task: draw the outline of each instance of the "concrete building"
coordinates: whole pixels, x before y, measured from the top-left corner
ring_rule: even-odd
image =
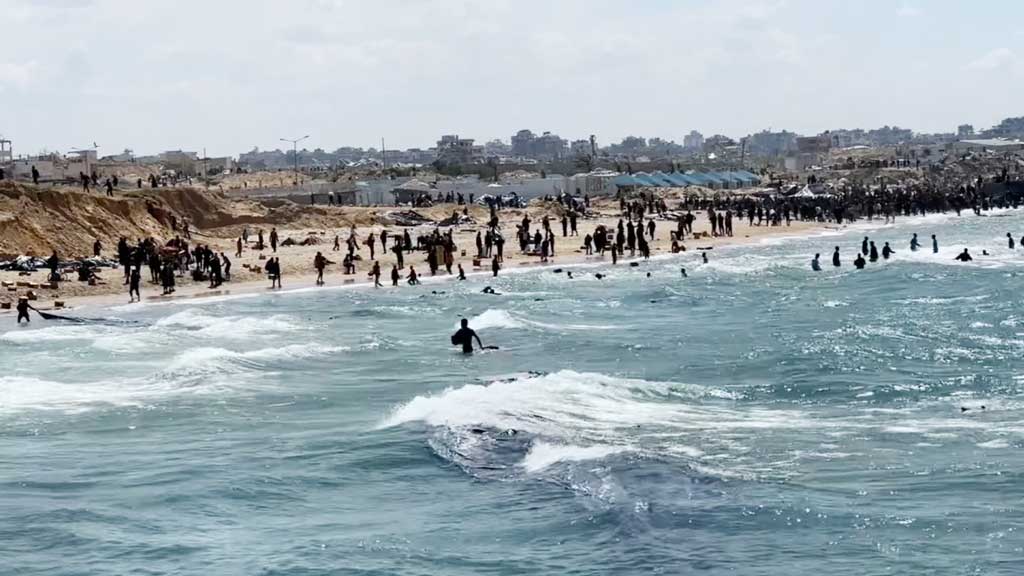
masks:
[[[511,137],[512,156],[546,161],[557,160],[567,157],[569,150],[567,141],[550,132],[545,132],[538,137],[531,130],[521,130]]]
[[[690,133],[684,136],[683,145],[685,150],[695,152],[699,152],[703,150],[705,140],[703,135],[699,131],[692,130]]]
[[[974,127],[970,124],[963,124],[958,126],[957,131],[957,135],[959,139],[969,138],[974,135]]]
[[[746,151],[749,156],[771,157],[782,156],[795,150],[797,146],[796,144],[797,134],[788,131],[774,132],[766,130],[751,135],[747,138]]]
[[[482,157],[482,147],[474,145],[474,140],[461,138],[457,135],[443,135],[437,143],[437,160],[450,164],[466,164],[474,162]]]
[[[13,160],[13,154],[12,141],[0,137],[0,165],[5,165],[11,163]]]

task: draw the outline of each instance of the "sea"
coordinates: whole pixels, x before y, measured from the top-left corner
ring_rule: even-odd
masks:
[[[1012,575],[1024,570],[1024,249],[1009,250],[1005,235],[1024,236],[1024,212],[1007,210],[868,222],[711,249],[704,265],[693,241],[685,254],[658,256],[635,266],[597,262],[476,275],[462,283],[429,278],[418,287],[298,286],[284,278],[284,291],[76,310],[91,323],[34,320],[28,328],[5,316],[0,343],[0,574],[518,575],[700,574]],[[464,356],[449,341],[462,317],[493,350]],[[855,271],[852,261],[864,236],[896,250],[894,256]],[[969,264],[953,260],[966,246],[975,257]],[[842,267],[830,265],[833,246],[841,247]],[[812,254],[821,253],[823,271],[810,270]],[[908,249],[915,232],[924,249]]]

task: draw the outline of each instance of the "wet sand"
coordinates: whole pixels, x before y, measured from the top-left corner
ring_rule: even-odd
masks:
[[[261,252],[255,250],[255,228],[250,231],[249,245],[245,247],[241,258],[236,258],[236,239],[195,235],[192,241],[209,245],[232,260],[231,281],[211,290],[207,282],[193,282],[190,277],[177,278],[176,293],[164,297],[160,285],[149,283],[148,269],[143,270],[142,302],[152,303],[316,288],[313,260],[318,250],[333,262],[324,273],[325,286],[372,285],[370,251],[363,243],[371,231],[378,239],[381,230],[388,229],[390,249],[393,236],[407,229],[414,242],[417,235],[429,233],[436,227],[432,224],[412,228],[376,225],[356,228],[362,260],[356,262],[356,274],[346,275],[341,271],[349,230],[278,229],[280,241],[290,238],[300,241],[308,237],[320,238],[321,244],[280,246],[276,253],[268,248]],[[539,267],[563,267],[587,263],[611,263],[611,254],[586,256],[582,247],[584,235],[591,234],[601,224],[613,230],[619,220],[618,207],[613,202],[604,201],[592,208],[598,217],[578,220],[578,236],[563,237],[559,217],[549,211],[552,230],[556,235],[555,255],[542,264],[539,257],[521,254],[514,236],[515,226],[522,218],[525,210],[507,210],[499,214],[506,239],[502,273]],[[101,307],[128,304],[127,291],[120,269],[104,269],[99,273],[105,283],[94,286],[75,281],[64,282],[58,290],[34,290],[40,297],[32,306],[49,311],[59,299],[66,308]],[[413,266],[422,281],[457,278],[457,264],[462,264],[467,274],[491,274],[489,259],[482,259],[479,267],[473,266],[476,231],[485,229],[481,224],[453,226],[457,249],[451,276],[441,267],[436,277],[430,275],[424,251],[407,252],[399,288],[415,290],[406,283],[409,265]],[[726,245],[754,242],[769,236],[801,235],[831,226],[821,223],[794,221],[791,226],[750,226],[736,218],[734,222],[734,236],[689,238],[682,243],[689,252]],[[676,221],[656,219],[655,240],[649,241],[652,257],[671,253],[671,231],[675,230]],[[282,289],[272,290],[262,267],[271,256],[279,257],[282,265]],[[381,283],[391,289],[390,272],[396,258],[392,252],[381,254],[379,238],[376,242],[375,258],[381,265]],[[49,271],[41,270],[26,276],[19,276],[17,272],[0,272],[0,280],[43,283]],[[704,211],[695,211],[695,233],[710,233],[710,224]],[[530,207],[531,229],[540,228],[544,211]],[[471,211],[478,223],[486,219],[486,210],[475,206]],[[638,255],[632,258],[627,253],[619,259],[620,264],[643,259]],[[333,251],[334,234],[340,235],[341,251]],[[18,288],[17,295],[23,295],[27,288]],[[2,313],[13,314],[13,310],[3,310]],[[270,229],[264,229],[265,240]]]

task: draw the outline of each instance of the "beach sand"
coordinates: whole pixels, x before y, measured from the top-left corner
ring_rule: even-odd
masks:
[[[319,251],[334,263],[327,267],[324,277],[326,286],[371,284],[369,249],[362,243],[371,231],[378,237],[385,228],[391,236],[409,228],[411,238],[431,232],[435,226],[431,224],[412,228],[376,225],[356,227],[362,260],[356,263],[356,274],[342,274],[341,262],[346,252],[347,228],[311,228],[278,229],[280,241],[291,238],[298,242],[310,236],[320,239],[321,244],[279,246],[276,254],[268,248],[260,252],[254,250],[257,227],[250,228],[249,244],[245,247],[241,258],[236,258],[236,237],[227,236],[223,231],[203,231],[191,241],[210,245],[215,251],[225,253],[232,262],[231,280],[212,290],[206,282],[193,282],[190,277],[178,277],[175,294],[163,297],[160,285],[149,283],[148,269],[143,270],[142,300],[149,303],[269,292],[269,281],[262,269],[268,257],[277,256],[281,261],[283,290],[315,287],[314,255]],[[611,254],[586,256],[582,247],[584,236],[592,233],[601,224],[613,230],[620,218],[618,204],[610,199],[592,203],[591,212],[596,216],[578,220],[578,237],[561,236],[560,213],[556,203],[532,205],[526,210],[509,209],[498,212],[506,239],[503,272],[540,266],[561,267],[584,263],[611,263]],[[100,273],[104,283],[93,286],[77,281],[64,282],[55,290],[44,288],[32,290],[39,295],[33,306],[43,310],[53,309],[55,301],[63,302],[65,308],[101,307],[128,303],[127,292],[120,269],[103,269]],[[794,221],[791,226],[748,226],[745,220],[734,219],[734,237],[710,237],[710,224],[704,211],[695,211],[694,232],[709,234],[699,239],[689,238],[682,243],[689,252],[726,245],[754,242],[769,236],[799,235],[826,228],[826,224]],[[540,228],[543,215],[548,214],[556,237],[554,257],[542,265],[539,257],[520,254],[513,232],[525,213],[530,213],[531,229]],[[485,228],[483,224],[454,225],[456,249],[452,278],[457,275],[457,264],[461,263],[467,274],[490,273],[490,260],[480,260],[481,267],[474,266],[476,232]],[[675,230],[676,221],[656,219],[655,240],[650,242],[651,257],[671,253],[671,231]],[[407,252],[400,287],[411,289],[404,280],[412,265],[424,282],[431,278],[424,251]],[[26,275],[10,271],[0,272],[0,281],[44,284],[49,270],[40,270]],[[375,258],[381,263],[382,283],[390,287],[390,272],[395,260],[394,253],[382,254],[377,240]],[[469,213],[477,223],[485,223],[489,214],[487,208],[472,206]],[[452,205],[441,205],[428,209],[434,217],[463,209]],[[24,286],[3,294],[9,302],[25,294],[28,288]],[[340,236],[342,251],[332,251],[335,234]],[[628,252],[619,259],[620,265],[642,257],[629,257]],[[436,278],[449,277],[442,266]],[[268,237],[270,227],[260,227]],[[13,310],[2,310],[3,314],[13,314]],[[388,248],[394,244],[389,236]]]

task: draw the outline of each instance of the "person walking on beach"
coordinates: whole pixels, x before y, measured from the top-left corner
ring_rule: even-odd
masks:
[[[841,267],[840,254],[840,250],[838,246],[836,246],[832,257],[832,263],[834,267]]]
[[[407,278],[407,281],[410,286],[417,285],[420,283],[417,273],[415,271],[413,266],[409,266],[409,274]]]
[[[236,242],[236,255],[237,259],[242,257],[243,246],[243,242],[241,237],[239,237]]]
[[[136,301],[136,297],[140,303],[141,301],[140,289],[141,275],[140,267],[135,267],[131,272],[130,277],[129,287],[130,303]]]
[[[383,287],[380,281],[381,273],[380,265],[379,261],[374,261],[373,267],[370,274],[374,279],[374,288]]]
[[[397,264],[393,266],[391,273],[392,286],[397,288],[400,278],[400,273]]]
[[[317,272],[316,281],[316,285],[320,286],[324,285],[323,273],[328,261],[318,250],[314,258],[314,267]]]
[[[458,271],[458,277],[457,279],[461,281],[466,280],[466,276],[463,268],[461,263],[459,263],[457,267]]]
[[[492,266],[493,277],[497,277],[501,267],[497,255],[492,260]]]
[[[269,238],[271,247],[273,252],[276,253],[278,242],[278,234],[275,227],[273,227],[270,233],[270,237]]]

